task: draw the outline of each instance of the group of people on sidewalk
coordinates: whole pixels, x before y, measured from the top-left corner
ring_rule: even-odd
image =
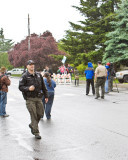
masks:
[[[94,70],[93,66],[91,62],[88,62],[88,67],[85,71],[86,81],[86,95],[90,94],[89,93],[90,88],[90,84],[92,87],[92,91],[93,95],[97,94],[96,95],[95,99],[98,99],[100,97],[99,88],[100,86],[101,88],[101,98],[104,99],[104,96],[105,92],[107,93],[113,90],[113,79],[115,75],[115,72],[113,68],[113,64],[111,63],[107,63],[106,66],[103,66],[101,62],[102,61],[98,61],[98,66],[94,72]],[[95,81],[95,85],[94,87],[94,83]]]

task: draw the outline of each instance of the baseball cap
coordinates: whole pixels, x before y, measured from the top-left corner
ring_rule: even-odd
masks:
[[[32,60],[28,60],[27,63],[27,65],[35,64],[36,63]]]
[[[107,61],[106,65],[110,66],[110,63],[108,62]]]

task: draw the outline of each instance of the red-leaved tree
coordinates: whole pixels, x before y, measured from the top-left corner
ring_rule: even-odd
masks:
[[[11,64],[15,67],[19,67],[24,66],[24,67],[26,66],[26,62],[31,59],[35,61],[37,70],[41,70],[47,65],[54,70],[56,70],[59,65],[61,64],[61,60],[55,60],[52,55],[65,55],[65,53],[61,51],[58,50],[57,43],[50,32],[48,30],[41,35],[40,36],[36,34],[31,34],[30,39],[30,49],[28,52],[28,38],[30,37],[26,37],[26,39],[21,41],[22,42],[18,43],[8,52],[9,56],[9,60]]]

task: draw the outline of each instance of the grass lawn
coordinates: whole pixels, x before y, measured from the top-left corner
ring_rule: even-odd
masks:
[[[23,75],[19,74],[13,74],[10,76],[15,77],[21,77]]]

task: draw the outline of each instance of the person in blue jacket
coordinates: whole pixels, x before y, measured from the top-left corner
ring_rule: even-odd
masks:
[[[107,70],[107,77],[105,83],[105,93],[109,93],[109,81],[110,77],[109,79],[110,71],[110,63],[109,62],[105,64],[107,65],[105,66]]]
[[[88,69],[87,67],[85,71],[86,81],[86,95],[90,94],[89,93],[90,87],[90,83],[92,87],[92,92],[94,96],[95,94],[94,81],[94,71],[93,66],[91,62],[88,62]]]
[[[43,103],[45,112],[45,114],[48,120],[49,119],[51,118],[51,109],[53,104],[55,91],[54,92],[54,87],[55,89],[56,85],[55,81],[51,79],[50,74],[47,72],[45,72],[44,76],[43,80],[44,78],[44,82],[48,91],[48,101],[49,102],[45,103],[45,99],[43,96],[43,101],[42,99]]]

